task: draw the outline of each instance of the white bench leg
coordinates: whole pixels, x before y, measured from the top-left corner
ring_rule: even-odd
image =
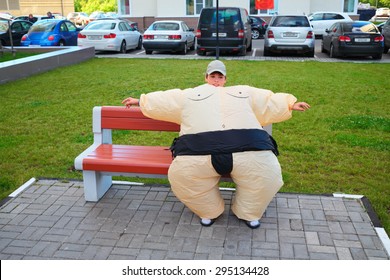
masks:
[[[99,172],[93,171],[83,171],[84,188],[84,192],[85,200],[88,201],[97,202],[107,191],[111,186],[112,184],[112,176],[107,175],[103,175]]]

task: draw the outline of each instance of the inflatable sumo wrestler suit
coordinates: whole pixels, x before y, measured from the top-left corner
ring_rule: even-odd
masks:
[[[266,131],[261,127],[289,119],[292,115],[291,108],[296,101],[295,97],[289,94],[275,94],[271,91],[243,85],[224,87],[216,87],[207,83],[198,87],[181,90],[175,89],[164,91],[159,91],[141,95],[139,104],[143,113],[150,118],[181,124],[180,136],[176,138],[171,148],[174,158],[168,173],[168,178],[174,193],[180,201],[201,218],[214,219],[224,212],[224,201],[220,193],[218,185],[221,175],[229,174],[236,185],[236,192],[232,206],[233,213],[240,219],[248,221],[259,220],[274,196],[283,184],[280,166],[275,154],[276,150],[275,144]],[[226,76],[226,69],[222,62],[214,61],[209,64],[215,63],[219,64],[220,72]]]

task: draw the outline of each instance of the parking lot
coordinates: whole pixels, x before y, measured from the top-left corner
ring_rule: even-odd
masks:
[[[344,62],[379,63],[390,63],[390,52],[383,54],[382,60],[374,60],[370,57],[360,57],[338,58],[330,58],[328,53],[321,53],[321,39],[316,39],[315,54],[314,58],[306,57],[302,55],[292,54],[279,55],[270,57],[265,57],[263,54],[264,39],[260,39],[258,40],[253,40],[252,52],[247,52],[246,56],[240,56],[228,54],[221,54],[220,58],[247,60],[289,60],[294,61],[311,60],[333,62]],[[139,50],[133,50],[129,51],[125,54],[112,53],[108,52],[96,52],[96,57],[111,57],[134,58],[136,57],[141,58],[185,58],[189,59],[210,58],[215,57],[215,53],[209,53],[205,56],[198,56],[195,51],[188,51],[187,55],[163,52],[154,52],[150,55],[146,55],[144,49]]]

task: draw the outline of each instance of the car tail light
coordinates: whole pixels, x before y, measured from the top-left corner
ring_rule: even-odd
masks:
[[[351,42],[351,38],[347,36],[345,36],[341,35],[343,36],[339,36],[339,41],[342,42]]]
[[[379,36],[378,36],[374,38],[374,41],[377,42],[383,42],[384,40],[384,39],[383,35]]]
[[[200,29],[197,29],[197,30],[195,34],[196,39],[197,38],[201,38],[201,33]]]
[[[264,27],[268,24],[266,22],[262,22],[262,26]]]
[[[181,39],[181,35],[169,35],[168,38],[170,40],[180,40]]]
[[[154,35],[145,35],[142,37],[146,40],[153,40],[154,39]]]
[[[49,41],[53,41],[54,40],[54,36],[52,35],[51,34],[48,38]]]
[[[104,38],[108,39],[112,39],[116,38],[116,34],[114,33],[109,33],[111,34],[107,34],[103,36]]]
[[[272,30],[269,30],[267,33],[268,38],[274,38],[274,34]]]
[[[87,37],[87,36],[80,33],[78,33],[78,38],[82,38],[82,39]]]
[[[311,31],[309,31],[306,37],[306,39],[312,39],[313,37],[313,32]]]
[[[24,36],[20,39],[23,41],[25,41],[27,39],[27,35],[22,35]]]
[[[238,38],[244,38],[245,32],[244,34],[244,30],[239,30],[238,33]]]

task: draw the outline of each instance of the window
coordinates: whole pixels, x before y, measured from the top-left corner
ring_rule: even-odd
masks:
[[[354,8],[355,0],[344,0],[344,12],[351,13],[355,12],[354,11]]]
[[[250,10],[249,14],[252,15],[258,15],[260,14],[265,15],[270,14],[268,15],[278,14],[278,5],[279,0],[274,0],[274,9],[270,10],[259,10],[255,9],[255,0],[250,0]]]
[[[201,11],[204,7],[213,7],[213,0],[186,0],[186,15],[199,15]]]
[[[120,14],[125,15],[130,15],[130,0],[120,0]]]

